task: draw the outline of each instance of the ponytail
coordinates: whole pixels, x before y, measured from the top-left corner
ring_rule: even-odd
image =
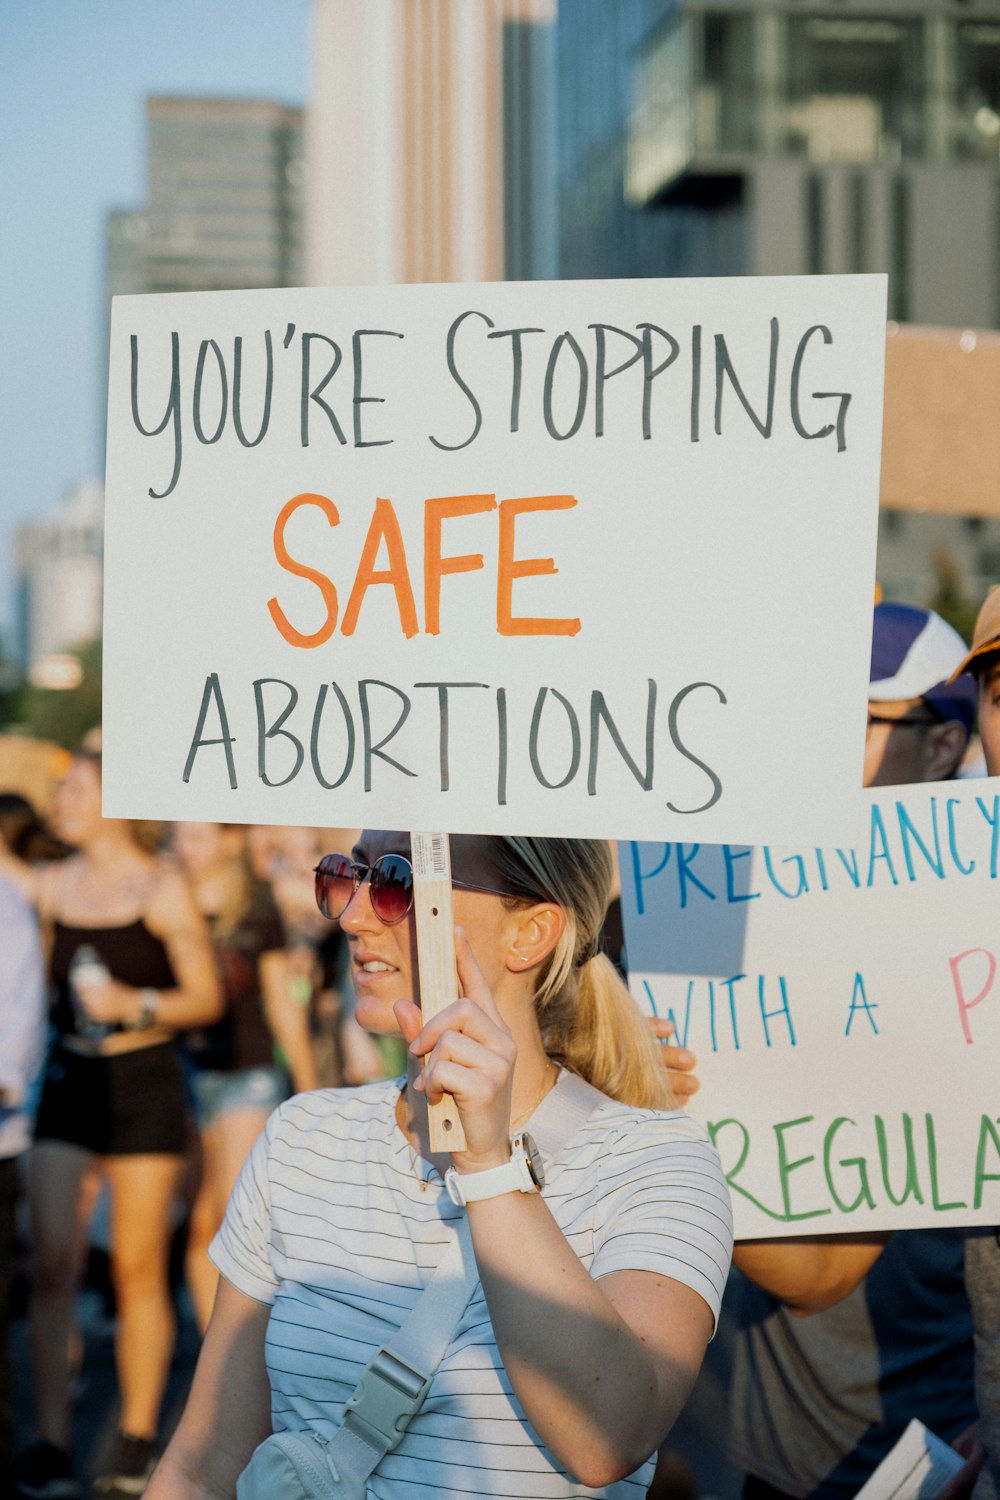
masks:
[[[546,1052],[606,1094],[626,1104],[668,1110],[676,1107],[657,1041],[611,961],[602,952],[589,959],[575,974],[575,979],[538,1009]]]
[[[631,1105],[669,1110],[675,1105],[659,1045],[611,961],[598,949],[611,888],[613,869],[610,847],[605,841],[574,839],[537,839],[506,837],[496,839],[494,861],[515,901],[555,900],[566,912],[565,930],[541,974],[535,1000],[542,1040],[548,1055],[611,1097]]]

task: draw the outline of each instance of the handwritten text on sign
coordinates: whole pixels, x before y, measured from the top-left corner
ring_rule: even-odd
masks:
[[[697,1052],[703,1088],[694,1101],[721,1154],[733,1194],[740,1238],[1000,1221],[1000,996],[997,903],[1000,896],[1000,797],[995,779],[866,792],[867,834],[851,848],[778,849],[689,844],[621,844],[623,900],[632,991],[643,1009],[674,1018],[678,1040]]]
[[[812,837],[844,828],[860,773],[860,736],[828,726],[856,721],[866,679],[880,431],[885,280],[862,278],[402,287],[118,298],[112,321],[106,560],[106,793],[109,812],[191,818],[447,827],[456,831]],[[824,754],[820,768],[802,690],[818,631],[824,648]],[[773,776],[773,740],[758,705],[765,690],[799,785]]]

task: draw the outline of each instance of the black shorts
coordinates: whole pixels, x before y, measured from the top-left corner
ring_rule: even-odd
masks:
[[[187,1104],[180,1060],[174,1044],[170,1041],[107,1056],[79,1054],[56,1044],[46,1071],[34,1133],[35,1141],[62,1141],[101,1155],[183,1154],[187,1144]]]

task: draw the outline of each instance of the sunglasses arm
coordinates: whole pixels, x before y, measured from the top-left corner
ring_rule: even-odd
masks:
[[[411,859],[414,875],[414,911],[422,1013],[425,1021],[459,998],[452,907],[450,844],[449,835],[412,833],[411,838]],[[446,1095],[438,1104],[428,1104],[430,1145],[433,1152],[461,1152],[466,1144],[459,1114],[453,1098]]]

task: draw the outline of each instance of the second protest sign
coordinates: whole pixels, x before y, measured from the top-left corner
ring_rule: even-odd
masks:
[[[632,992],[644,1011],[673,1019],[677,1041],[696,1052],[702,1085],[691,1111],[706,1122],[731,1186],[738,1239],[1000,1222],[1000,1100],[996,1061],[1000,1047],[1000,956],[996,918],[1000,855],[1000,796],[994,779],[865,792],[865,835],[851,846],[784,848],[652,843],[620,846],[623,908]]]

